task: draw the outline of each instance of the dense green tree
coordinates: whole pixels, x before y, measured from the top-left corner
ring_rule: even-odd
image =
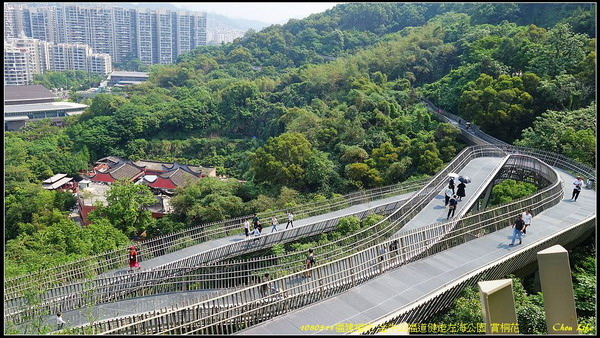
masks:
[[[284,185],[301,189],[306,186],[306,172],[308,165],[308,160],[312,157],[314,152],[310,143],[301,133],[283,133],[277,137],[269,139],[265,145],[257,149],[250,159],[255,181],[259,183],[269,182],[280,186]]]
[[[214,178],[204,178],[189,186],[183,189],[178,189],[176,195],[172,198],[171,203],[174,209],[174,221],[186,223],[186,226],[191,226],[229,218],[244,215],[246,211],[241,198],[234,194],[238,189],[239,183],[234,180],[221,181]]]
[[[593,104],[585,108],[571,111],[554,111],[550,110],[544,113],[536,119],[532,126],[523,130],[522,138],[515,142],[516,145],[546,150],[562,154],[592,166],[595,162],[596,141],[597,137],[595,127],[597,122],[596,111],[596,106],[594,102]]]
[[[586,54],[585,47],[587,44],[588,37],[582,34],[574,33],[569,24],[557,24],[554,28],[550,29],[542,44],[540,49],[535,52],[536,56],[531,59],[531,67],[536,74],[553,77],[562,74],[570,74],[584,58]]]
[[[99,207],[90,213],[89,218],[90,222],[94,223],[98,220],[103,218],[107,220],[115,227],[131,237],[135,233],[141,233],[155,222],[150,213],[146,208],[156,203],[154,196],[148,186],[124,181],[115,181],[106,194],[107,205]]]
[[[101,74],[90,73],[80,70],[69,70],[67,71],[45,71],[44,74],[38,74],[34,76],[33,84],[40,84],[49,89],[57,89],[62,88],[65,90],[85,90],[94,87],[98,87],[100,83],[105,79]]]
[[[510,202],[517,199],[531,195],[537,191],[537,187],[531,183],[523,182],[518,182],[514,180],[510,179],[506,179],[492,188],[492,192],[489,203],[489,206],[493,206]]]
[[[477,80],[468,84],[468,89],[463,92],[459,101],[459,109],[460,115],[478,125],[486,132],[501,139],[513,141],[520,133],[522,125],[528,125],[528,121],[533,120],[533,113],[532,109],[533,99],[531,95],[524,91],[524,84],[520,77],[513,77],[502,75],[496,79],[482,73]]]

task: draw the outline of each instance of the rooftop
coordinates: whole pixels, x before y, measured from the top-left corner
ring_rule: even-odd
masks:
[[[142,72],[122,71],[114,71],[110,74],[111,78],[113,76],[133,77],[146,77],[146,79],[149,75],[150,74],[146,72]]]
[[[56,182],[61,179],[67,176],[67,174],[65,174],[59,173],[43,181],[43,183],[52,183]]]
[[[50,111],[62,109],[71,109],[78,108],[82,110],[86,108],[88,105],[70,102],[66,102],[57,102],[39,103],[31,104],[5,105],[4,108],[4,113],[23,113],[35,111]]]
[[[52,92],[41,85],[8,86],[4,85],[5,104],[10,104],[10,101],[35,100],[44,99],[54,99],[57,97]]]
[[[73,180],[73,178],[69,177],[64,177],[53,183],[46,183],[42,185],[42,187],[43,189],[54,190]]]

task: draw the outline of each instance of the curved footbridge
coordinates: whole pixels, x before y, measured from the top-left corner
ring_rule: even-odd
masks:
[[[536,215],[523,240],[523,244],[512,247],[508,246],[512,236],[512,230],[510,226],[425,258],[403,265],[339,295],[243,330],[238,333],[255,335],[272,334],[334,334],[347,333],[346,328],[351,327],[357,328],[369,323],[366,327],[384,327],[402,322],[413,323],[420,319],[424,319],[427,313],[434,313],[445,305],[467,285],[473,285],[482,277],[488,279],[501,278],[509,272],[534,260],[537,252],[554,244],[567,242],[591,230],[595,226],[596,195],[594,190],[583,190],[577,202],[569,200],[572,190],[570,184],[565,184],[562,188],[564,194],[557,205]],[[558,169],[561,181],[570,183],[574,180],[574,176]]]
[[[347,328],[373,322],[372,333],[389,324],[403,321],[414,322],[421,320],[450,303],[464,287],[475,284],[479,280],[501,277],[535,260],[537,251],[558,243],[567,243],[590,232],[595,226],[595,190],[584,189],[576,203],[569,200],[574,173],[595,177],[595,170],[555,154],[510,146],[482,133],[474,125],[468,130],[459,125],[466,139],[481,146],[468,147],[417,192],[380,202],[379,208],[387,211],[387,222],[399,224],[399,230],[387,237],[382,237],[365,249],[346,257],[318,264],[306,279],[299,273],[279,278],[267,283],[220,291],[204,297],[214,289],[158,295],[94,306],[97,313],[94,323],[85,325],[99,333],[114,334],[172,333],[225,334],[319,334],[347,333]],[[512,170],[534,172],[544,187],[533,196],[480,212],[479,206],[495,180],[507,177]],[[145,262],[145,266],[159,270],[164,266],[183,270],[199,262],[191,261],[189,257],[207,257],[203,252],[218,252],[217,257],[227,258],[256,249],[248,247],[250,241],[242,241],[238,237],[221,240],[234,242],[217,245],[219,249],[198,247]],[[467,197],[460,202],[454,218],[447,220],[443,196],[449,171],[472,177],[472,183],[467,186]],[[286,233],[307,236],[334,228],[341,214],[348,215],[348,210],[331,218],[322,218],[318,228],[301,227],[262,237],[258,247],[267,247],[279,241],[287,241]],[[521,246],[509,247],[511,232],[510,223],[523,209],[533,209],[535,217]],[[65,312],[63,317],[74,326],[85,321],[79,310]],[[350,212],[363,217],[373,210],[374,201],[363,209]],[[444,116],[452,121],[451,113]],[[178,255],[189,255],[178,260]]]

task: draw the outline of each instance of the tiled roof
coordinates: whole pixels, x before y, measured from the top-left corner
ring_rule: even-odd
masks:
[[[198,177],[180,168],[162,175],[160,176],[164,178],[168,178],[178,187],[182,187],[195,182],[198,178]]]
[[[164,163],[151,161],[144,161],[141,160],[133,162],[134,164],[140,167],[144,167],[149,170],[156,171],[164,171],[167,169],[164,167]]]
[[[95,163],[105,163],[110,162],[114,164],[121,162],[124,162],[124,160],[118,157],[114,156],[109,156],[100,159]]]
[[[127,163],[123,163],[123,164],[110,170],[109,171],[110,175],[117,180],[120,179],[127,179],[129,180],[135,177],[140,175],[142,172],[142,170],[135,166],[131,164]]]

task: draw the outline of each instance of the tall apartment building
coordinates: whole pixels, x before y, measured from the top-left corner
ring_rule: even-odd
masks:
[[[31,72],[31,67],[29,58],[26,52],[26,50],[17,48],[11,45],[4,45],[4,85],[26,85],[31,82],[33,75]]]
[[[18,38],[11,38],[7,39],[10,43],[10,45],[18,49],[27,56],[29,65],[29,72],[32,74],[43,74],[48,69],[50,69],[50,43],[45,41],[26,37],[25,35],[22,35]]]
[[[47,70],[57,71],[78,70],[106,75],[112,72],[112,60],[109,54],[101,53],[95,53],[90,46],[83,44],[52,43],[23,36],[19,38],[5,38],[4,53],[5,67],[4,80],[6,85],[25,85],[31,82],[34,74],[42,74]]]
[[[54,42],[57,40],[56,35],[56,18],[51,8],[47,7],[34,7],[29,9],[29,23],[24,26],[29,26],[29,30],[31,31],[30,37],[41,40],[49,42]]]
[[[17,37],[22,31],[28,36],[55,43],[86,44],[93,48],[96,52],[109,54],[115,62],[121,62],[133,57],[140,59],[144,64],[168,64],[174,62],[179,55],[206,44],[206,13],[202,12],[138,9],[127,9],[96,4],[90,7],[84,7],[74,3],[67,3],[57,6],[29,7],[25,5],[5,4],[5,37]]]
[[[135,12],[135,21],[137,41],[137,57],[143,64],[154,64],[156,43],[154,39],[154,31],[153,27],[156,25],[156,21],[155,17],[150,10],[140,9]]]
[[[113,41],[114,51],[112,55],[114,62],[119,63],[131,58],[137,54],[136,46],[137,46],[136,21],[135,12],[132,10],[116,7],[112,11],[112,19]]]

